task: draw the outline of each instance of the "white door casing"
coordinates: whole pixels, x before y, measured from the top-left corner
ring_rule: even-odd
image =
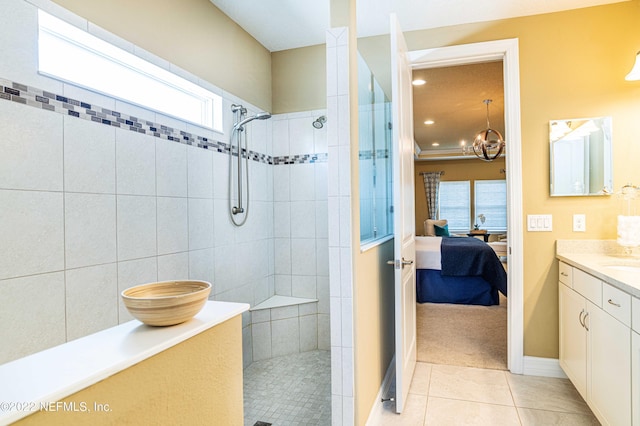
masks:
[[[503,60],[505,119],[507,202],[508,254],[508,296],[507,300],[508,312],[508,369],[513,373],[521,375],[524,371],[524,359],[523,336],[524,331],[523,314],[523,231],[521,132],[519,63],[518,38],[436,48],[409,52],[412,69],[433,68],[499,60]]]
[[[391,14],[391,51],[393,147],[394,239],[395,297],[395,314],[396,410],[400,414],[405,406],[416,362],[416,292],[415,263],[414,154],[411,72],[406,44],[395,14]]]

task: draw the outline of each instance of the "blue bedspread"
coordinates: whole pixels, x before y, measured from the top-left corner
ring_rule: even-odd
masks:
[[[507,275],[499,259],[493,249],[481,240],[471,237],[452,238],[442,238],[441,249],[441,272],[443,276],[479,276],[495,286],[503,295],[507,296]]]

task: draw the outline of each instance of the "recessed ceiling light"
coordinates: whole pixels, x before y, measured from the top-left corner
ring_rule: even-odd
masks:
[[[440,146],[440,144],[436,142],[432,143],[432,147],[433,146],[435,147]]]
[[[429,119],[429,120],[424,121],[425,126],[426,125],[430,125],[434,124],[434,121]]]
[[[426,84],[426,81],[422,79],[416,79],[412,81],[412,84],[415,86],[420,86]]]

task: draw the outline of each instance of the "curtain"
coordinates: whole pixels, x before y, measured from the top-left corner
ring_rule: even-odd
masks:
[[[439,195],[438,191],[440,180],[441,172],[425,172],[423,174],[424,184],[428,210],[429,214],[428,218],[435,220],[439,218],[437,218],[439,207]]]

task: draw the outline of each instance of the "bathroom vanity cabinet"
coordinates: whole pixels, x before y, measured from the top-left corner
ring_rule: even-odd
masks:
[[[559,361],[562,368],[602,424],[619,425],[632,425],[632,415],[636,419],[633,424],[638,424],[640,392],[638,385],[640,362],[640,335],[631,329],[632,298],[636,306],[640,318],[640,302],[629,294],[599,278],[561,261],[559,265]]]

